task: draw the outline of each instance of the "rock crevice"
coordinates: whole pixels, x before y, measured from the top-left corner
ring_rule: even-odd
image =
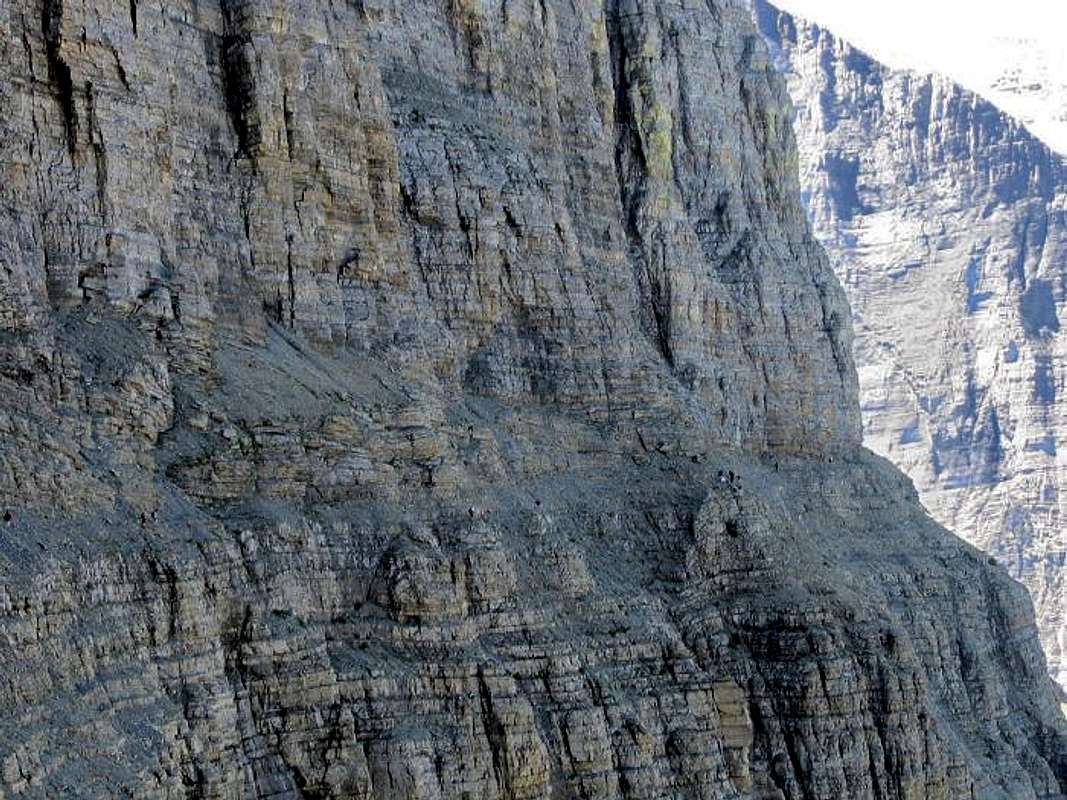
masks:
[[[1000,569],[932,523],[902,475],[862,449],[848,309],[828,262],[804,221],[785,91],[741,3],[649,0],[604,3],[557,0],[144,2],[64,0],[48,31],[84,31],[77,47],[58,45],[70,75],[79,127],[72,152],[53,81],[43,81],[53,34],[0,3],[0,488],[5,506],[0,536],[0,794],[13,797],[626,798],[1064,798],[1067,741],[1025,593]]]

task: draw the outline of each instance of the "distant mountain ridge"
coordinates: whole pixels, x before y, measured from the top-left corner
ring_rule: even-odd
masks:
[[[1067,155],[1067,47],[1056,33],[1067,26],[1067,10],[1044,0],[1021,0],[1011,5],[981,4],[961,15],[959,1],[921,5],[918,0],[904,0],[899,4],[849,6],[829,0],[777,0],[776,8],[821,26],[890,69],[939,74],[984,98],[1026,126],[1029,131],[1060,155]],[[922,7],[921,22],[901,29],[898,19],[912,20]]]
[[[828,249],[853,308],[866,444],[902,467],[915,482],[935,519],[1000,559],[1032,591],[1052,674],[1067,686],[1067,600],[1064,532],[1067,470],[1061,456],[1067,442],[1067,403],[1064,399],[1066,340],[1061,331],[1067,283],[1067,172],[1062,158],[996,106],[943,77],[889,69],[820,27],[756,0],[753,13],[779,67],[786,74],[795,106],[802,189],[816,235]]]

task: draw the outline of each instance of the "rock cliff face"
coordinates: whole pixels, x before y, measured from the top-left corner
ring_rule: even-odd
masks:
[[[975,72],[975,88],[996,105],[1023,122],[1026,128],[1062,157],[1067,157],[1067,52],[1047,41],[1003,36],[991,41],[983,59],[984,68]]]
[[[860,422],[848,306],[800,205],[797,160],[785,91],[743,6],[725,1],[407,0],[0,1],[0,486],[5,503],[0,531],[0,792],[4,797],[607,798],[1062,798],[1067,794],[1067,730],[1040,650],[1028,596],[1005,572],[929,520],[904,476],[859,446]]]
[[[1067,687],[1067,496],[1067,467],[1061,453],[1067,428],[1063,391],[1067,378],[1067,340],[1059,330],[1067,301],[1067,165],[1013,120],[986,102],[940,77],[890,71],[822,29],[758,2],[757,18],[788,77],[796,106],[803,189],[817,235],[826,245],[852,300],[866,443],[901,467],[917,483],[923,501],[939,522],[998,558],[1032,593],[1052,673]]]

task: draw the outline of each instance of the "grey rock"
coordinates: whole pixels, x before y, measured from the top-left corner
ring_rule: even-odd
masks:
[[[1065,341],[1059,327],[1064,311],[1063,277],[1067,266],[1067,164],[1009,116],[943,77],[890,70],[814,24],[791,16],[760,0],[755,5],[759,24],[789,78],[800,144],[802,185],[815,230],[829,251],[852,301],[866,443],[901,467],[915,482],[934,519],[994,556],[1031,590],[1052,674],[1067,687],[1067,540],[1059,496],[1065,473],[1058,456],[1067,426],[1063,408]]]
[[[862,447],[849,311],[842,291],[804,219],[787,97],[744,6],[731,2],[417,2],[78,2],[0,3],[0,280],[0,489],[13,514],[0,530],[0,791],[7,797],[640,798],[1063,798],[1067,789],[1067,732],[1024,590],[928,518],[906,478]]]

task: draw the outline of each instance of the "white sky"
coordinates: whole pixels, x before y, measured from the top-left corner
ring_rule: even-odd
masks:
[[[878,51],[877,57],[888,61],[892,55],[910,62],[893,66],[915,66],[915,61],[929,61],[933,67],[940,61],[978,61],[982,56],[980,42],[998,37],[1027,38],[1036,40],[1045,46],[1062,50],[1067,33],[1067,0],[778,0],[777,5],[826,26],[859,46]]]
[[[779,7],[819,24],[892,67],[939,72],[988,97],[1010,113],[1027,122],[1037,135],[1067,154],[1067,0],[771,0]],[[1010,69],[1022,79],[1020,83],[1027,86],[1042,85],[1042,90],[1019,93],[1000,91],[992,85]]]

